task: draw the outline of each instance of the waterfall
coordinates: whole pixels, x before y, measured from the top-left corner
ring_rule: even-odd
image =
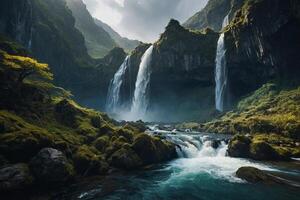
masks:
[[[125,78],[125,75],[126,71],[130,64],[130,56],[127,56],[126,58],[118,70],[115,74],[114,77],[111,81],[109,86],[106,104],[106,111],[114,113],[120,110],[121,103],[123,103],[120,100],[120,92],[122,84]]]
[[[142,57],[139,69],[135,86],[134,96],[131,109],[131,115],[136,119],[138,119],[143,118],[147,110],[149,102],[149,87],[151,72],[151,63],[152,59],[153,45],[151,45],[146,51]]]
[[[216,84],[215,93],[215,100],[216,108],[217,110],[222,112],[224,109],[224,98],[227,85],[227,78],[226,59],[226,51],[224,41],[224,33],[222,33],[219,38],[218,41],[216,57],[215,79]],[[229,19],[228,15],[224,18],[222,28],[226,27],[229,23]]]

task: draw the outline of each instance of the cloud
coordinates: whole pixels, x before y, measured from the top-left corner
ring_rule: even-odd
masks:
[[[155,41],[163,31],[168,22],[172,17],[182,22],[203,8],[207,2],[207,0],[84,0],[92,15],[109,24],[122,35],[131,38],[149,42]]]

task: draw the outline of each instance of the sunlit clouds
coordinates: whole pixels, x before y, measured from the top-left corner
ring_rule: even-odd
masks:
[[[203,8],[208,0],[84,0],[89,10],[93,16],[108,24],[123,36],[134,39],[138,39],[142,41],[151,42],[157,39],[170,19],[173,18],[183,22],[191,16]]]

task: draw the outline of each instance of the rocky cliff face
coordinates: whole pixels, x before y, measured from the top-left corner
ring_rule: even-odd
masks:
[[[90,67],[80,68],[78,73],[85,79],[78,83],[74,83],[76,90],[80,95],[75,96],[75,99],[82,104],[89,107],[94,108],[98,110],[104,110],[105,106],[108,89],[110,82],[113,78],[115,73],[118,69],[122,63],[126,56],[126,54],[122,48],[116,47],[109,52],[104,58],[98,60],[98,64],[94,67]]]
[[[53,72],[54,72],[57,83],[63,84],[69,88],[76,76],[76,71],[74,70],[80,66],[87,66],[91,65],[92,61],[88,55],[84,43],[84,39],[77,29],[75,27],[75,21],[71,13],[67,8],[64,0],[51,0],[47,1],[35,0],[26,0],[22,1],[14,0],[5,0],[1,2],[1,8],[2,10],[0,15],[1,33],[2,33],[10,37],[29,49],[35,57],[44,62],[48,62]]]
[[[150,100],[151,110],[155,113],[160,113],[161,120],[172,121],[200,119],[207,118],[210,113],[214,110],[214,68],[216,47],[218,34],[208,29],[202,32],[196,32],[190,31],[184,28],[175,20],[171,20],[165,30],[160,39],[154,45],[150,91]]]
[[[125,54],[123,50],[112,51],[107,57],[100,60],[94,60],[89,55],[85,44],[85,40],[83,36],[76,27],[75,20],[71,12],[68,8],[65,0],[22,0],[4,0],[0,2],[0,33],[11,38],[21,44],[30,51],[32,55],[42,62],[48,63],[54,75],[56,84],[72,91],[74,97],[84,104],[93,105],[89,102],[98,98],[101,103],[105,101],[106,95],[99,91],[107,91],[107,85],[101,85],[102,79],[110,79],[113,77],[113,72],[108,71],[108,75],[104,78],[99,70],[98,65],[105,66],[106,69],[115,69],[121,64]],[[97,104],[101,109],[103,106],[100,102],[101,106]],[[108,56],[111,60],[108,62]]]
[[[94,20],[96,24],[97,25],[105,30],[111,37],[116,43],[118,46],[124,49],[129,52],[135,49],[140,43],[140,41],[136,40],[132,40],[125,37],[123,37],[109,26],[109,25],[97,19],[94,19]]]
[[[221,31],[222,27],[222,23],[225,16],[229,14],[229,18],[232,19],[235,13],[243,4],[247,0],[209,0],[205,8],[197,13],[186,21],[184,24],[184,28],[185,27],[193,29],[201,29],[209,27],[210,28],[215,31]]]
[[[225,32],[225,45],[227,49],[226,53],[228,69],[228,94],[230,95],[229,104],[232,104],[235,100],[259,87],[264,83],[271,80],[275,80],[285,84],[294,85],[299,84],[300,67],[299,69],[300,61],[297,55],[300,48],[300,41],[299,36],[300,32],[299,9],[299,1],[289,0],[288,1],[282,0],[261,0],[257,1],[249,1],[236,13],[235,17]]]
[[[218,34],[208,29],[202,32],[190,31],[180,26],[179,21],[171,20],[161,37],[154,45],[154,49],[152,55],[150,89],[150,107],[148,113],[150,120],[159,121],[174,121],[200,119],[207,119],[214,109],[214,63]],[[142,55],[149,48],[150,44],[141,44],[131,53],[130,62],[130,66],[126,75],[126,79],[121,89],[122,102],[131,102],[134,93],[135,83]]]

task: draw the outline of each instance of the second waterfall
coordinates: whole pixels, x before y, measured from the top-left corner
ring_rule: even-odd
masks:
[[[215,92],[215,98],[216,110],[223,112],[224,110],[224,101],[225,93],[227,85],[227,78],[226,59],[225,39],[225,35],[226,34],[222,33],[219,38],[217,48],[216,59],[215,78],[216,85]],[[229,22],[228,15],[224,18],[223,24],[223,28],[227,26]]]
[[[135,86],[134,96],[131,109],[131,114],[132,118],[136,120],[141,119],[145,119],[145,115],[147,110],[149,106],[149,88],[151,73],[151,65],[152,59],[153,45],[151,45],[146,51],[143,56],[141,60]]]

